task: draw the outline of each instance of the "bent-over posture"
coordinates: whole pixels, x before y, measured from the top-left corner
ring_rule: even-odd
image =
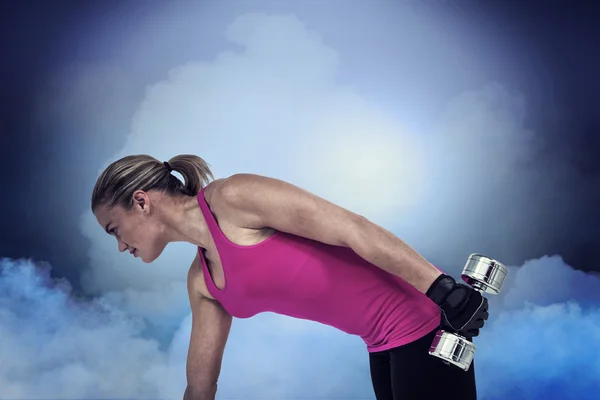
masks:
[[[214,179],[205,160],[193,155],[179,155],[164,163],[147,155],[133,155],[122,158],[108,166],[97,180],[92,196],[92,210],[101,226],[117,240],[119,251],[127,251],[148,264],[158,258],[169,242],[190,242],[199,248],[187,276],[188,291],[193,320],[187,363],[187,387],[184,394],[185,400],[211,400],[215,398],[223,354],[233,318],[248,318],[267,311],[322,323],[363,339],[369,354],[371,378],[377,400],[448,399],[476,400],[476,392],[473,366],[466,372],[427,353],[436,331],[439,327],[469,337],[477,336],[487,317],[487,302],[477,291],[459,283],[432,265],[399,238],[365,218],[284,181],[253,174],[235,174],[225,179]],[[180,173],[185,182],[172,175],[172,171]]]

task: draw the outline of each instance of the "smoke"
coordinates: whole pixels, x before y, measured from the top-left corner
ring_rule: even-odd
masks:
[[[67,281],[49,279],[49,266],[25,260],[4,259],[0,263],[0,399],[99,398],[181,398],[185,385],[185,363],[191,323],[188,315],[165,347],[147,334],[145,321],[113,306],[103,298],[89,301],[73,298]],[[492,320],[477,339],[476,367],[480,399],[592,399],[600,388],[597,377],[600,373],[600,353],[593,348],[600,338],[600,311],[597,300],[600,279],[592,275],[581,276],[555,256],[529,261],[521,267],[512,267],[502,299],[491,298]],[[302,398],[329,399],[373,399],[369,376],[367,352],[362,341],[320,324],[286,318],[270,314],[263,314],[249,320],[235,320],[226,350],[220,382],[219,399],[283,399]],[[571,290],[573,282],[580,282],[582,290]],[[531,278],[540,276],[543,271],[543,283]]]
[[[597,379],[600,373],[600,352],[593,346],[600,338],[600,310],[598,306],[600,279],[597,275],[587,274],[571,269],[558,255],[529,261],[519,268],[513,268],[507,280],[503,303],[496,308],[502,310],[478,340],[477,363],[478,382],[481,388],[482,399],[589,399],[596,398],[600,385]]]
[[[132,318],[101,299],[92,302],[74,298],[71,294],[71,285],[64,280],[54,281],[49,277],[50,267],[46,265],[36,265],[28,260],[5,260],[0,261],[0,291],[1,295],[0,320],[0,397],[5,398],[82,398],[123,396],[138,397],[150,397],[162,394],[162,385],[156,384],[163,381],[168,369],[166,354],[159,352],[157,341],[142,337],[143,321]]]

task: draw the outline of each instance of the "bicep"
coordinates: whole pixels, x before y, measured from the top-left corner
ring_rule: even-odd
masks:
[[[215,388],[220,372],[222,360],[232,321],[232,317],[223,308],[218,302],[205,297],[196,290],[198,281],[193,277],[188,277],[188,291],[192,315],[192,326],[187,360],[186,371],[188,386],[194,389],[203,391]]]

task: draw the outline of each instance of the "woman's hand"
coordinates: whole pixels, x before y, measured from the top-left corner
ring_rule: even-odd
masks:
[[[442,313],[442,328],[455,332],[465,337],[470,338],[478,336],[480,330],[489,316],[487,299],[481,295],[481,293],[466,285],[457,283],[453,278],[447,275],[443,275],[436,279],[429,289],[426,294],[430,299],[440,306]]]

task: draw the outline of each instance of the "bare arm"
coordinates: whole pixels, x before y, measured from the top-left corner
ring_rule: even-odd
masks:
[[[214,400],[216,395],[218,378],[220,373],[223,355],[232,322],[232,318],[219,303],[202,295],[198,290],[198,285],[204,280],[193,264],[188,275],[188,291],[192,315],[192,327],[186,367],[187,385],[184,395],[184,400]],[[200,261],[197,256],[193,263]]]
[[[217,190],[220,202],[229,208],[229,215],[235,215],[238,219],[237,224],[249,228],[260,228],[267,227],[294,234],[332,245],[352,248],[358,255],[375,265],[403,279],[424,294],[441,272],[403,241],[390,232],[365,218],[284,181],[253,174],[236,174],[224,180]]]

